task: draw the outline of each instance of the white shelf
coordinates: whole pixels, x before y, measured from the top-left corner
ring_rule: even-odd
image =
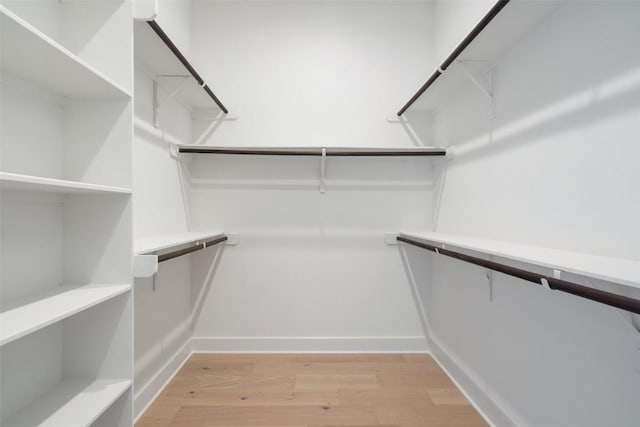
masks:
[[[173,234],[148,237],[139,239],[135,239],[134,246],[134,253],[138,255],[146,254],[162,250],[169,249],[190,243],[194,243],[197,241],[209,240],[224,236],[224,232],[185,232]]]
[[[3,427],[31,427],[35,426],[48,427],[66,427],[73,426],[82,427],[90,425],[123,394],[131,387],[131,380],[108,380],[104,379],[92,380],[75,379],[62,381],[59,385],[36,401],[3,423]]]
[[[439,233],[420,233],[402,233],[400,235],[449,248],[452,246],[502,258],[579,275],[640,289],[640,261],[627,260],[541,247],[462,236]]]
[[[50,292],[25,301],[21,301],[21,305],[13,304],[11,308],[0,313],[0,346],[1,346],[41,329],[84,310],[127,292],[132,288],[128,284],[91,284],[79,287],[70,285],[61,286]]]
[[[478,60],[492,62],[496,61],[503,53],[517,44],[528,33],[564,4],[564,0],[548,1],[525,1],[511,0],[459,56],[456,60]],[[456,93],[460,91],[476,90],[470,80],[461,70],[455,68],[459,66],[455,62],[445,71],[409,109],[409,111],[433,111],[449,99],[454,98]]]
[[[132,95],[110,79],[50,38],[4,7],[0,5],[0,14],[2,69],[31,82],[41,87],[46,88],[60,95],[75,98],[127,98]]]
[[[128,188],[85,183],[41,177],[4,172],[0,172],[0,189],[6,190],[35,191],[53,193],[76,194],[102,194],[106,193],[127,194],[131,194],[132,190]]]
[[[134,50],[136,61],[153,74],[154,78],[159,75],[189,76],[180,88],[178,97],[194,108],[219,108],[188,71],[151,28],[146,21],[134,21]],[[160,85],[170,92],[174,88],[183,83],[183,79],[172,78],[169,80],[161,81]]]
[[[180,145],[178,149],[179,153],[184,154],[220,154],[267,155],[319,156],[321,156],[324,149],[327,157],[398,157],[405,156],[409,157],[414,156],[442,156],[446,155],[446,148],[438,147],[330,147],[308,146],[235,146]]]

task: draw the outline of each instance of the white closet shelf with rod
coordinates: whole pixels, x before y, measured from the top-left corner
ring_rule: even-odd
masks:
[[[445,59],[413,96],[402,107],[396,114],[401,117],[409,108],[420,111],[432,111],[462,88],[467,87],[470,83],[477,87],[493,107],[493,64],[501,54],[514,45],[528,32],[561,6],[565,0],[547,1],[499,0],[494,5]]]
[[[40,87],[45,87],[60,95],[71,97],[129,98],[131,94],[109,78],[77,56],[0,4],[0,16],[2,64],[2,72],[9,72]],[[48,64],[44,68],[41,64]]]
[[[225,115],[230,112],[211,89],[191,63],[162,28],[156,20],[149,21],[136,21],[134,25],[134,47],[136,59],[153,74],[154,90],[154,126],[159,127],[158,118],[159,110],[163,103],[177,95],[192,108],[199,108],[206,109],[215,106]],[[169,93],[161,100],[160,87],[165,85]]]
[[[135,240],[134,245],[135,260],[134,265],[135,277],[149,277],[154,275],[157,271],[157,264],[162,262],[198,251],[225,242],[229,241],[229,237],[223,233],[219,232],[185,232],[179,233],[149,237]]]
[[[592,279],[600,280],[640,290],[640,262],[636,261],[526,245],[439,233],[400,233],[397,237],[397,241],[425,249],[440,255],[446,256],[525,280],[536,284],[625,310],[640,315],[640,300],[560,279],[564,272]],[[552,270],[552,275],[547,275],[518,268],[499,262],[495,258],[518,262],[538,268],[547,268]],[[489,260],[467,254],[469,251],[495,259]]]
[[[178,154],[210,154],[233,155],[254,155],[277,156],[297,156],[340,157],[382,157],[405,156],[430,156],[437,157],[446,155],[446,149],[439,147],[392,148],[362,147],[246,147],[220,147],[196,145],[192,146],[184,145],[177,148]]]
[[[27,407],[3,423],[3,427],[56,426],[73,426],[84,427],[92,425],[117,399],[131,388],[131,380],[105,379],[69,379],[61,382],[53,389],[49,391],[35,403]]]
[[[0,186],[1,190],[33,191],[52,193],[77,194],[121,194],[130,195],[133,191],[129,188],[119,187],[94,184],[56,179],[4,172],[0,172]]]

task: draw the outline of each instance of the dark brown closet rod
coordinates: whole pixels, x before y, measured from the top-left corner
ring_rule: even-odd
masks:
[[[261,155],[272,156],[322,156],[322,149],[245,149],[223,148],[191,147],[178,147],[178,153],[203,154]],[[333,151],[330,149],[325,149],[326,156],[361,157],[386,156],[446,156],[446,149],[435,149],[427,151],[423,150],[413,150],[409,149],[403,150],[379,150],[375,149],[370,151],[360,150],[345,150],[341,149]]]
[[[471,256],[450,250],[441,248],[416,240],[402,236],[398,236],[396,240],[405,243],[460,260],[469,263],[483,267],[543,286],[543,281],[545,279],[551,289],[561,291],[604,304],[625,310],[633,313],[640,314],[640,300],[635,299],[608,292],[595,289],[552,277],[520,269],[499,263]]]
[[[398,111],[397,116],[402,116],[406,111],[438,78],[456,59],[464,50],[482,31],[498,14],[509,2],[511,0],[499,0],[474,28],[471,31],[457,46],[453,51],[423,85],[402,108]]]
[[[148,24],[189,72],[203,89],[226,115],[228,114],[228,110],[208,86],[190,63],[155,20],[147,21]]]
[[[201,250],[228,240],[228,236],[223,236],[208,241],[196,242],[195,246],[191,246],[183,249],[177,250],[164,254],[158,256],[158,263],[162,262],[178,257],[194,252]]]

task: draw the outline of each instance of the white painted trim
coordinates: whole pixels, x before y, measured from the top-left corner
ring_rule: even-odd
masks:
[[[192,341],[190,338],[165,364],[144,386],[139,387],[140,391],[134,383],[134,419],[136,423],[149,407],[157,398],[188,360],[192,354]]]
[[[424,353],[428,352],[427,344],[424,336],[402,336],[398,337],[192,337],[192,349],[194,353]]]

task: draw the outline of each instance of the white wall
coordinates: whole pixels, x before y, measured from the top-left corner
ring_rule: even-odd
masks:
[[[162,103],[159,115],[159,129],[153,127],[153,74],[143,63],[135,62],[135,114],[136,124],[133,150],[134,172],[133,190],[134,236],[140,238],[188,231],[190,227],[189,208],[189,186],[182,173],[180,164],[171,154],[171,147],[166,141],[180,140],[184,143],[190,143],[192,133],[190,112],[178,98]],[[135,343],[134,412],[137,417],[161,389],[166,380],[189,352],[188,344],[191,338],[192,300],[191,264],[188,256],[161,263],[154,283],[153,279],[135,279]],[[189,35],[188,31],[189,5],[184,2],[161,2],[158,21],[185,53],[189,48]],[[162,100],[167,96],[167,87],[161,87]]]
[[[213,90],[239,119],[220,126],[207,142],[214,145],[381,146],[410,146],[429,142],[413,140],[399,123],[388,123],[385,118],[392,116],[415,91],[434,67],[431,38],[431,6],[429,2],[415,2],[263,1],[217,2],[195,1],[193,7],[193,22],[192,49],[196,63]]]
[[[192,180],[191,211],[194,230],[219,229],[240,235],[238,246],[226,247],[195,327],[195,350],[232,351],[409,351],[425,349],[424,339],[396,248],[385,246],[383,233],[404,228],[423,228],[430,223],[432,169],[430,160],[390,159],[328,159],[328,193],[319,194],[319,160],[302,158],[200,157],[187,164]],[[416,89],[433,66],[431,50],[431,4],[423,2],[242,2],[194,2],[193,9],[192,53],[206,80],[239,120],[222,123],[205,142],[212,145],[373,146],[414,146],[428,142],[413,139],[401,124],[386,121]],[[198,120],[196,130],[207,126]]]
[[[569,2],[498,61],[496,79],[496,118],[487,121],[487,103],[476,93],[464,94],[442,108],[434,118],[434,140],[440,144],[456,146],[460,155],[447,165],[437,230],[635,260],[640,259],[639,235],[640,197],[636,185],[640,180],[638,135],[640,123],[640,2]],[[489,301],[488,284],[484,270],[441,258],[433,262],[432,276],[420,283],[427,306],[433,337],[490,398],[519,426],[634,426],[640,416],[640,334],[633,328],[630,316],[605,306],[496,275],[493,301]],[[413,252],[412,263],[425,263],[430,256]],[[589,285],[589,280],[569,278]]]
[[[433,40],[435,57],[438,61],[438,65],[442,63],[447,56],[453,51],[469,32],[496,3],[495,0],[441,0],[439,1],[433,1],[434,31]]]
[[[226,248],[196,326],[194,336],[203,338],[201,350],[302,351],[407,351],[425,348],[422,333],[396,248],[384,245],[383,233],[408,228],[422,228],[430,222],[431,199],[430,188],[431,168],[428,160],[387,159],[381,160],[329,159],[328,174],[334,184],[329,185],[325,194],[318,192],[317,159],[234,159],[228,158],[198,159],[191,167],[192,177],[198,182],[192,189],[192,207],[193,223],[196,229],[220,229],[240,235],[238,246]],[[385,172],[391,177],[377,183],[371,178]]]

